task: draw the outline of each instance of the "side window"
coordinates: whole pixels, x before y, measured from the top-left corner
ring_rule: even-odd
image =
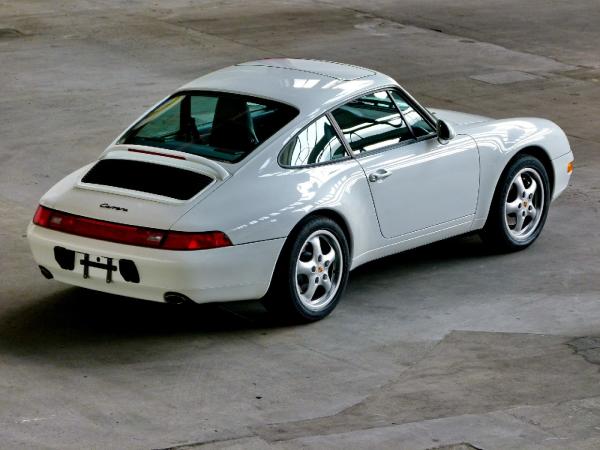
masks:
[[[291,166],[302,166],[336,160],[347,156],[344,147],[338,138],[332,125],[326,116],[322,116],[304,129],[284,147],[279,160],[282,165]]]
[[[354,151],[361,152],[371,151],[413,139],[412,134],[404,122],[396,107],[386,91],[382,91],[353,100],[333,111],[332,114],[343,132],[345,137]]]
[[[391,95],[401,111],[405,119],[411,127],[417,137],[425,136],[432,133],[435,131],[429,123],[411,106],[406,101],[397,91],[390,91]]]

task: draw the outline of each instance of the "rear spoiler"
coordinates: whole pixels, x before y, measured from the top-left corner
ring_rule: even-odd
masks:
[[[230,172],[217,162],[202,156],[181,152],[175,150],[139,145],[126,145],[118,144],[110,147],[101,155],[100,159],[126,159],[150,162],[164,165],[168,165],[201,173],[215,179],[222,181],[231,176]]]

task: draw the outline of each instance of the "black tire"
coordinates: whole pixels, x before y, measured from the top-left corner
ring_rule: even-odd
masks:
[[[350,263],[349,248],[345,234],[337,223],[329,218],[316,216],[307,220],[288,240],[278,260],[269,291],[263,300],[263,304],[268,310],[287,322],[300,323],[312,322],[322,319],[331,313],[339,301],[347,284]],[[329,266],[325,266],[326,261],[315,266],[316,270],[310,276],[321,280],[329,278],[331,284],[336,286],[334,291],[330,290],[331,295],[323,295],[322,300],[324,304],[320,307],[316,302],[312,309],[308,307],[298,291],[305,275],[297,275],[297,262],[307,254],[311,258],[308,263],[310,265],[315,252],[307,251],[307,247],[312,249],[307,240],[316,234],[323,248],[327,248],[332,235],[335,239],[329,247],[335,251],[335,260]],[[316,298],[321,289],[325,292],[326,287],[317,287],[314,294]],[[306,286],[310,284],[310,278],[306,275]],[[339,248],[334,249],[336,240]]]
[[[486,223],[480,234],[485,243],[495,251],[504,252],[518,251],[531,245],[538,237],[542,230],[546,220],[551,199],[551,191],[547,172],[543,164],[536,158],[527,154],[523,154],[515,158],[505,170],[498,183]],[[516,214],[521,214],[525,217],[528,209],[533,207],[536,211],[537,224],[521,237],[516,237],[515,223],[512,229],[508,219],[512,220],[512,213],[509,217],[506,210],[507,202],[516,194],[517,186],[512,182],[519,173],[524,174],[521,180],[527,181],[527,176],[535,181],[535,173],[539,176],[540,183],[536,181],[537,188],[531,199],[528,194],[523,198],[523,192],[513,200],[519,204]],[[541,189],[543,203],[539,209],[532,203],[540,199],[538,189]],[[524,231],[529,224],[534,224],[535,218],[528,222],[526,217],[523,227]],[[538,220],[537,214],[542,214]]]

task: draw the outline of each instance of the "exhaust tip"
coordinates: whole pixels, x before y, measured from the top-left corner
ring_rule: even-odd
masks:
[[[43,276],[47,279],[52,279],[53,277],[52,273],[46,268],[45,267],[40,265],[39,268]]]
[[[194,303],[191,299],[184,295],[179,293],[173,292],[168,292],[164,294],[164,301],[169,304],[181,305],[186,304],[192,304]]]

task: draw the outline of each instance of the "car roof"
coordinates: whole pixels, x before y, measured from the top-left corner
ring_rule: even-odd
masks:
[[[341,63],[302,59],[277,58],[279,59],[264,59],[242,63],[215,71],[201,77],[183,86],[180,90],[202,90],[238,93],[287,103],[310,115],[326,110],[335,104],[365,90],[396,83],[393,79],[381,73],[361,67]]]
[[[375,75],[375,71],[361,67],[342,63],[304,59],[296,59],[282,58],[280,59],[266,59],[238,64],[238,66],[244,66],[267,67],[275,69],[283,69],[292,70],[339,80],[348,81]]]

